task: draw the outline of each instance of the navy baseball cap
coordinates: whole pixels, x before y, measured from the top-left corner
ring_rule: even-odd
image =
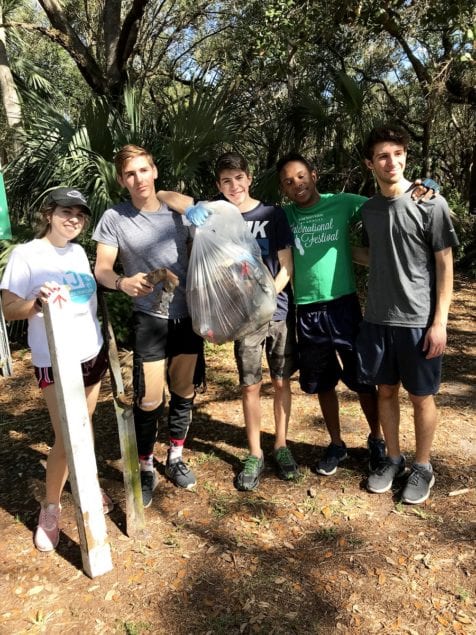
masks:
[[[61,206],[68,207],[79,206],[83,207],[88,214],[91,215],[91,211],[89,207],[86,199],[82,193],[75,189],[66,187],[61,187],[53,190],[47,195],[46,204],[48,205],[53,203]]]

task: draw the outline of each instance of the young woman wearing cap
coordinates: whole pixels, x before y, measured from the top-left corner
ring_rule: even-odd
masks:
[[[74,241],[85,227],[91,213],[86,200],[79,191],[69,188],[57,188],[50,193],[40,214],[41,218],[35,239],[14,249],[9,260],[1,283],[3,310],[7,321],[28,319],[28,341],[31,351],[35,374],[47,405],[55,437],[55,441],[48,455],[46,475],[46,498],[41,510],[34,540],[36,547],[41,551],[53,551],[59,542],[60,498],[68,473],[65,451],[63,443],[49,352],[42,310],[42,306],[60,285],[68,285],[75,319],[71,325],[71,333],[81,334],[81,362],[89,415],[93,416],[99,393],[100,383],[107,366],[101,331],[96,314],[97,309],[96,284],[84,249]],[[110,500],[103,492],[103,506],[106,514],[113,507]]]

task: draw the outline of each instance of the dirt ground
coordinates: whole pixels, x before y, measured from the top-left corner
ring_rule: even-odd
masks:
[[[333,477],[317,477],[312,468],[328,441],[316,399],[303,394],[294,379],[290,446],[303,471],[301,481],[290,485],[275,477],[270,457],[273,445],[272,406],[269,378],[265,376],[263,407],[263,440],[267,469],[258,491],[251,493],[236,492],[232,483],[246,449],[239,390],[230,345],[208,348],[208,392],[199,395],[185,455],[199,478],[195,492],[181,491],[165,480],[162,467],[166,452],[166,429],[163,425],[155,451],[160,482],[151,507],[146,512],[148,536],[136,541],[125,536],[124,498],[119,447],[109,385],[105,382],[96,414],[96,450],[100,482],[117,504],[106,520],[114,569],[92,580],[83,573],[70,489],[64,493],[61,541],[55,554],[41,554],[35,550],[31,539],[44,489],[44,462],[52,439],[48,418],[38,391],[34,388],[27,351],[14,351],[14,378],[0,378],[0,529],[1,533],[0,634],[34,633],[217,634],[227,633],[300,634],[356,633],[476,634],[475,533],[476,492],[475,363],[476,338],[474,326],[476,283],[459,278],[453,303],[443,382],[438,400],[441,421],[434,446],[433,463],[437,478],[430,500],[415,508],[398,503],[398,490],[375,496],[365,491],[367,431],[355,397],[340,386],[343,431],[351,456]],[[402,413],[403,448],[411,460],[414,441],[409,403],[404,398]]]

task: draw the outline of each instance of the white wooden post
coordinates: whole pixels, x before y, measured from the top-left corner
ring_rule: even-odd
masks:
[[[123,472],[126,500],[126,532],[129,537],[145,537],[145,518],[142,497],[138,456],[132,405],[128,403],[125,397],[116,343],[111,324],[108,322],[109,340],[109,363],[113,382],[115,386],[113,390],[114,394],[114,406],[116,415],[123,466]]]
[[[126,513],[126,532],[129,537],[142,538],[146,536],[144,511],[141,488],[139,464],[132,405],[128,400],[125,395],[120,363],[115,335],[110,321],[107,303],[104,290],[98,289],[98,305],[100,309],[103,321],[103,335],[107,343],[108,357],[116,418],[117,422],[123,468],[123,475],[125,491]]]
[[[6,377],[12,376],[12,360],[9,343],[6,325],[4,317],[0,299],[0,374]]]
[[[79,353],[81,345],[81,333],[75,330],[72,316],[71,303],[67,287],[63,286],[49,298],[48,303],[43,305],[44,317],[53,371],[63,438],[69,470],[69,478],[74,499],[83,566],[86,574],[93,578],[112,570],[111,553],[102,506],[102,499],[98,479],[93,440],[82,376]]]

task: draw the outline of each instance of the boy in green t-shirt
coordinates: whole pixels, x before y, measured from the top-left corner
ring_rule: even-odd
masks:
[[[355,342],[362,316],[356,292],[352,261],[353,251],[350,244],[349,231],[351,225],[360,220],[360,208],[367,198],[352,194],[320,194],[317,189],[317,172],[305,158],[297,154],[291,154],[282,158],[277,165],[281,189],[292,203],[284,207],[296,242],[293,249],[294,269],[294,292],[297,309],[297,325],[300,377],[300,384],[303,391],[310,394],[317,394],[324,419],[332,441],[315,467],[318,474],[331,475],[335,473],[340,462],[347,458],[347,448],[341,436],[339,410],[336,386],[340,379],[352,390],[357,392],[361,406],[370,428],[368,444],[370,454],[369,469],[376,469],[385,454],[385,446],[378,420],[376,388],[357,381],[357,362]]]

